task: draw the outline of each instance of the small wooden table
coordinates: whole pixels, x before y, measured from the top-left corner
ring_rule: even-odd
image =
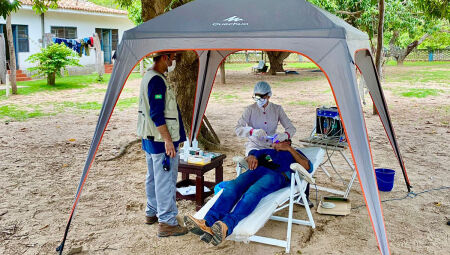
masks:
[[[178,191],[176,194],[176,199],[183,199],[196,201],[196,210],[198,211],[204,204],[204,199],[210,195],[214,193],[213,189],[215,185],[223,181],[223,161],[226,157],[225,153],[211,160],[211,162],[205,165],[188,164],[186,161],[180,160],[179,162],[178,171],[182,173],[182,180],[177,183],[176,187],[184,187],[192,185],[196,185],[196,194],[187,196],[181,195]],[[213,169],[215,169],[215,182],[210,182],[204,181],[204,174]],[[189,179],[190,174],[196,174],[196,179],[194,180]],[[212,190],[209,192],[204,192],[204,185]]]

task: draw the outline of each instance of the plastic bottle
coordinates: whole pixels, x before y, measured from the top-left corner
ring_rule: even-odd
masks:
[[[188,140],[184,142],[183,149],[183,158],[186,162],[188,160],[190,147],[189,144],[189,140]]]
[[[195,138],[192,143],[192,149],[194,150],[198,150],[198,142]]]

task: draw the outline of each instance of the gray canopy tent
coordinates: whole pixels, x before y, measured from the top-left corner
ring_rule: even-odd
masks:
[[[58,249],[62,253],[69,228],[87,176],[102,137],[128,76],[140,60],[153,53],[163,51],[194,50],[199,56],[199,70],[190,141],[198,134],[218,67],[228,54],[241,50],[287,51],[305,56],[317,65],[324,73],[331,87],[343,124],[374,231],[382,254],[390,254],[371,152],[356,80],[356,67],[361,71],[403,172],[409,191],[410,187],[382,90],[372,59],[367,35],[335,16],[303,0],[285,0],[281,2],[272,0],[196,0],[166,13],[125,32],[116,52],[116,60],[90,148],[80,181],[62,242]]]

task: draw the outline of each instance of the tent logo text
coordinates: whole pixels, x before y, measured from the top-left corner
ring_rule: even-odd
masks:
[[[248,24],[249,23],[243,22],[241,22],[245,20],[237,16],[232,16],[230,17],[225,19],[221,22],[216,22],[211,24],[214,26],[248,26]]]
[[[231,16],[233,17],[230,17],[226,19],[222,20],[224,21],[233,22],[237,22],[242,21],[244,20],[236,16]]]

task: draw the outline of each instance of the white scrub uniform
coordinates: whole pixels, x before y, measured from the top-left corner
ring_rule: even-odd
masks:
[[[256,137],[250,136],[250,131],[253,129],[264,129],[269,137],[275,134],[278,124],[281,123],[285,130],[289,135],[290,139],[294,136],[296,129],[284,111],[282,106],[269,102],[265,108],[261,108],[255,103],[247,107],[236,125],[235,130],[236,135],[240,137],[248,137],[248,141],[246,144],[246,156],[252,149],[266,149],[271,148],[272,141],[268,139],[264,139],[260,140]]]

